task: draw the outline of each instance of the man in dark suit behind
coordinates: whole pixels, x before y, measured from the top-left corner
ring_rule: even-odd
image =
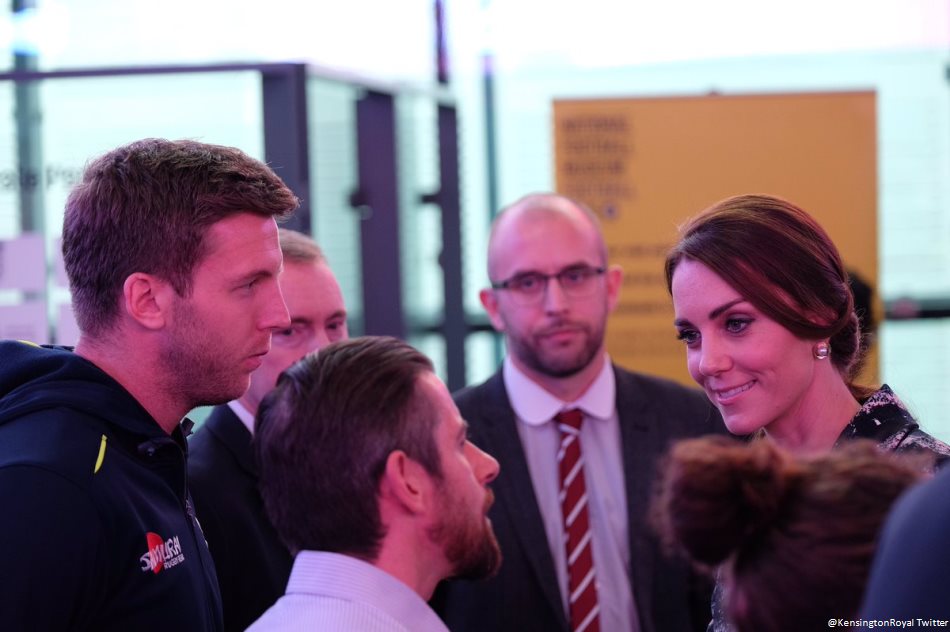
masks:
[[[273,333],[271,348],[251,377],[250,387],[242,397],[214,408],[208,419],[189,441],[189,483],[199,520],[205,533],[218,575],[222,598],[225,628],[230,631],[244,630],[284,593],[293,559],[266,516],[258,489],[258,473],[251,446],[255,416],[262,398],[275,387],[277,378],[283,370],[308,353],[335,341],[347,338],[346,314],[340,288],[320,249],[308,236],[281,228],[278,235],[285,266],[278,280],[290,315],[290,327]]]
[[[498,215],[489,238],[488,271],[492,286],[479,295],[494,327],[505,335],[508,353],[502,368],[484,384],[456,393],[456,403],[470,425],[472,440],[497,457],[502,471],[494,486],[497,501],[489,513],[504,555],[500,575],[486,582],[451,581],[443,585],[432,602],[453,631],[614,631],[669,632],[705,629],[709,616],[710,585],[681,562],[665,556],[646,519],[657,459],[674,439],[725,431],[718,414],[701,393],[662,379],[633,373],[612,365],[603,345],[607,316],[617,303],[622,282],[622,269],[610,265],[597,218],[589,209],[563,196],[536,193],[518,201]],[[582,457],[565,486],[573,485],[580,468],[586,494],[565,510],[560,471],[570,432],[552,418],[572,408],[583,412],[578,435]],[[565,523],[573,532],[582,503],[589,529],[567,537]],[[586,567],[578,559],[593,559]]]

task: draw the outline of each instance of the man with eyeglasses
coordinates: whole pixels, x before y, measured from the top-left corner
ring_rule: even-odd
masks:
[[[612,364],[603,345],[607,318],[618,302],[623,276],[620,268],[607,262],[607,250],[596,215],[576,201],[556,194],[532,194],[507,207],[495,220],[489,239],[488,270],[491,286],[479,295],[495,329],[504,334],[508,352],[502,368],[484,383],[455,394],[459,409],[470,424],[473,440],[498,458],[503,473],[494,484],[497,502],[489,513],[505,559],[498,577],[486,582],[448,582],[433,602],[453,631],[673,632],[704,629],[709,619],[710,586],[683,563],[666,557],[648,525],[648,509],[657,459],[675,439],[725,431],[718,414],[701,393],[665,380],[630,372]]]
[[[273,332],[271,350],[262,357],[260,366],[250,375],[250,387],[240,398],[215,407],[208,419],[189,441],[189,476],[198,518],[202,524],[217,571],[223,606],[225,631],[243,631],[283,594],[292,567],[292,557],[267,518],[258,489],[258,472],[251,447],[255,417],[261,401],[274,387],[281,372],[307,353],[348,337],[345,306],[340,288],[321,250],[310,237],[292,230],[279,229],[279,241],[284,263],[279,283],[290,317],[290,326]]]

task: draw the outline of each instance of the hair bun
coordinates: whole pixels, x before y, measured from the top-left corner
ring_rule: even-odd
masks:
[[[784,497],[794,477],[794,465],[768,441],[756,441],[747,445],[723,436],[681,441],[673,446],[661,475],[654,510],[654,519],[661,536],[669,543],[680,546],[695,560],[710,565],[721,564],[741,543],[761,534],[775,523]]]

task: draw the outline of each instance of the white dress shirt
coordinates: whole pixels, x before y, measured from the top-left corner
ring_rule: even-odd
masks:
[[[552,418],[561,411],[578,407],[584,414],[581,438],[592,538],[592,548],[600,608],[601,629],[636,632],[639,628],[630,578],[630,557],[629,534],[619,420],[616,408],[616,391],[615,376],[608,357],[593,384],[574,402],[563,402],[534,382],[506,358],[503,367],[503,376],[508,396],[518,421],[517,425],[559,583],[564,609],[568,613],[568,580],[562,511],[558,500],[560,481],[556,456],[560,445],[560,433]]]
[[[285,594],[254,623],[248,628],[248,632],[299,632],[319,630],[338,632],[449,632],[441,620],[414,590],[391,575],[366,562],[350,556],[327,552],[301,551],[295,559]]]
[[[254,434],[254,423],[255,419],[254,415],[241,404],[239,400],[232,400],[226,404],[253,436]]]

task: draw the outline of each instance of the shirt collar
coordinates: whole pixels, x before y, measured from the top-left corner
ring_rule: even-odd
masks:
[[[403,626],[416,632],[449,632],[446,627],[427,603],[410,587],[394,576],[374,565],[344,554],[319,551],[303,550],[296,555],[287,586],[285,595],[305,594],[327,596],[370,607],[380,610]]]
[[[231,400],[227,405],[249,431],[252,436],[254,435],[254,415],[249,412],[238,400]]]
[[[558,413],[568,408],[580,408],[588,417],[606,419],[612,417],[615,407],[615,377],[609,357],[605,357],[605,361],[601,370],[589,388],[575,402],[565,402],[550,393],[531,379],[512,362],[510,357],[506,357],[503,366],[503,378],[512,407],[517,417],[530,425],[540,425],[549,421]]]

